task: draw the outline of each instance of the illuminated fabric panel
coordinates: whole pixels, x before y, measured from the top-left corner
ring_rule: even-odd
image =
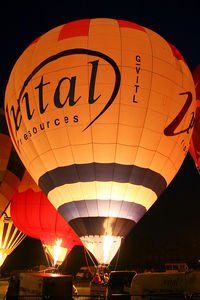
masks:
[[[44,250],[47,258],[48,258],[49,264],[53,266],[57,265],[61,265],[65,259],[66,257],[69,253],[71,249],[68,252],[68,249],[61,246],[56,254],[56,245],[52,246],[53,245],[42,244]]]
[[[12,140],[18,153],[27,169],[54,206],[70,223],[90,250],[97,251],[99,263],[103,258],[108,264],[112,255],[103,253],[104,243],[108,243],[115,253],[121,239],[152,205],[169,184],[181,166],[189,147],[195,108],[195,90],[192,76],[183,57],[177,49],[152,30],[128,21],[98,18],[75,21],[55,28],[44,34],[28,47],[16,63],[10,76],[6,91],[5,104],[6,117]],[[113,242],[113,249],[107,233],[108,227],[104,228],[105,221],[110,225]],[[91,230],[94,230],[92,243]],[[108,221],[111,217],[112,227]],[[92,226],[95,221],[98,226]]]
[[[56,210],[39,188],[35,183],[27,171],[26,171],[20,184],[12,199],[11,204],[11,216],[14,223],[21,231],[27,235],[41,240],[42,244],[48,245],[54,247],[56,240],[62,240],[61,246],[69,251],[73,248],[74,245],[82,245],[80,240],[60,214]]]
[[[0,266],[2,265],[7,256],[8,255],[20,244],[25,237],[25,235],[16,228],[11,219],[10,214],[10,206],[8,206],[8,207],[4,213],[0,220]]]

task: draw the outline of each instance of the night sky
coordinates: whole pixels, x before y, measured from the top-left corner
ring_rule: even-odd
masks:
[[[1,5],[0,32],[1,30],[0,65],[0,106],[3,107],[4,95],[7,81],[13,66],[17,59],[26,47],[35,39],[49,30],[55,27],[74,20],[90,18],[106,17],[127,20],[149,28],[155,31],[175,46],[181,53],[192,72],[200,62],[200,41],[199,37],[200,25],[200,17],[198,1],[178,1],[174,0],[156,1],[143,0],[117,1],[110,0],[92,1],[82,0],[72,1],[60,1],[55,1],[18,1],[8,2]],[[188,249],[196,246],[196,252],[192,255],[196,258],[198,251],[200,256],[200,243],[198,245],[198,238],[200,242],[200,204],[199,194],[200,178],[192,159],[190,155],[188,154],[180,170],[168,188],[141,220],[129,235],[123,245],[120,254],[118,263],[121,268],[126,267],[129,261],[134,261],[134,256],[140,255],[142,260],[142,252],[144,257],[149,253],[149,245],[155,245],[155,250],[159,252],[165,245],[176,244],[177,249],[184,247]],[[36,244],[35,253],[41,250],[40,244],[32,239],[27,239],[17,252],[23,253],[23,248],[29,249],[29,254],[34,247],[29,247]],[[28,261],[20,263],[20,254],[17,254],[18,268],[23,265],[28,265]],[[40,256],[37,260],[34,255],[34,263],[38,264],[43,262],[44,258]],[[7,266],[9,263],[14,265],[14,252],[7,261]],[[176,250],[177,258],[179,250]],[[181,258],[185,259],[183,253]],[[138,250],[142,247],[142,251]]]

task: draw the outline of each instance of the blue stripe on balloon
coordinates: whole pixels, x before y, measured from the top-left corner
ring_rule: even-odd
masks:
[[[55,188],[61,186],[65,184],[69,184],[81,182],[104,181],[102,182],[112,181],[120,183],[128,183],[136,185],[141,185],[147,188],[152,190],[158,196],[164,191],[167,185],[165,178],[160,174],[154,171],[147,168],[144,168],[133,165],[125,165],[114,163],[90,163],[86,164],[76,164],[68,166],[59,167],[55,169],[49,171],[42,175],[39,180],[38,184],[45,194],[48,195],[49,192]]]
[[[128,219],[109,217],[82,217],[78,218],[77,218],[70,221],[69,224],[79,237],[87,236],[104,235],[120,236],[121,238],[125,238],[130,231],[135,225],[136,223],[133,221]],[[94,241],[95,243],[95,238]]]
[[[63,216],[66,221],[69,222],[73,219],[79,218],[92,217],[106,217],[111,214],[112,217],[117,218],[129,219],[137,223],[146,212],[146,208],[140,204],[132,202],[125,201],[109,200],[100,200],[93,199],[89,200],[74,201],[62,204],[58,209],[59,213]]]

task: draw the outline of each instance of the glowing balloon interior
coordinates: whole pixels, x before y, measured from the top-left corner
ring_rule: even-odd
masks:
[[[64,260],[66,257],[68,253],[68,249],[64,247],[61,246],[62,240],[63,239],[61,239],[55,240],[55,244],[54,246],[50,245],[44,244],[43,245],[44,250],[49,257],[52,262],[52,266],[61,265]]]
[[[26,236],[16,228],[12,221],[10,214],[10,205],[9,205],[3,215],[0,219],[0,266],[2,265],[8,255],[21,243]]]
[[[23,233],[34,238],[40,239],[44,250],[47,255],[48,262],[53,262],[53,265],[61,264],[74,246],[77,245],[82,245],[80,240],[63,218],[52,205],[40,189],[35,183],[27,171],[26,171],[18,188],[12,199],[11,206],[11,216],[14,223]]]
[[[54,28],[34,41],[24,52],[15,64],[7,86],[5,98],[5,108],[7,121],[12,140],[25,166],[55,207],[75,231],[89,250],[95,255],[99,263],[109,263],[119,247],[121,241],[152,205],[171,181],[179,169],[188,150],[195,107],[194,99],[195,92],[192,76],[180,52],[152,30],[128,21],[109,19],[87,19],[73,22]]]

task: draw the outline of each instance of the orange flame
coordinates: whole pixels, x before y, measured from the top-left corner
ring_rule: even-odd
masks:
[[[60,256],[62,251],[61,248],[62,239],[58,239],[56,242],[56,245],[54,245],[54,266],[55,266],[57,261],[58,261],[59,256]]]

